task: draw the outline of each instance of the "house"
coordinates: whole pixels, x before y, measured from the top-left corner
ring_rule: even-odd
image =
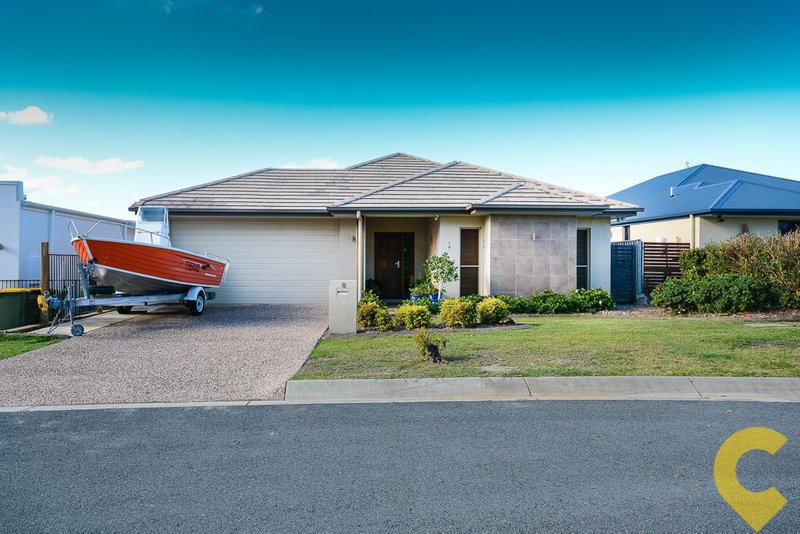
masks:
[[[50,254],[76,254],[70,242],[71,236],[68,226],[71,220],[80,231],[86,231],[93,227],[92,236],[132,239],[135,222],[35,203],[27,200],[24,193],[23,183],[18,181],[0,181],[0,280],[10,282],[22,280],[38,280],[41,275],[41,242],[48,242]]]
[[[634,239],[651,242],[689,243],[692,248],[701,247],[711,242],[720,242],[740,234],[749,233],[765,236],[779,232],[784,233],[797,229],[800,225],[800,181],[770,176],[710,165],[703,164],[653,178],[613,194],[613,198],[642,206],[644,212],[617,218],[612,224],[613,241]]]
[[[343,169],[265,169],[143,199],[130,206],[133,211],[148,204],[168,207],[173,246],[197,251],[207,250],[232,261],[225,283],[216,295],[220,303],[327,303],[329,279],[357,279],[359,288],[377,287],[385,299],[407,298],[410,277],[421,272],[427,256],[446,253],[459,265],[460,281],[446,285],[447,296],[481,293],[526,296],[539,289],[566,292],[577,287],[609,288],[610,266],[610,218],[636,214],[638,207],[458,161],[444,164],[398,152]]]

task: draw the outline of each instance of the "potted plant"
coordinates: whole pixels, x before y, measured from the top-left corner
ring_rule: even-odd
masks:
[[[444,291],[443,285],[447,283],[458,281],[458,273],[455,263],[446,252],[438,256],[430,256],[425,262],[425,271],[430,283],[436,291],[436,304],[440,300]]]
[[[438,295],[436,289],[431,282],[426,272],[422,275],[415,278],[412,277],[410,288],[410,299],[412,302],[416,302],[420,300],[428,299],[435,304],[438,303]]]

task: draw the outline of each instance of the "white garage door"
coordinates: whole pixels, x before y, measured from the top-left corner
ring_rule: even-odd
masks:
[[[216,302],[241,304],[254,303],[280,304],[327,303],[329,280],[338,278],[339,258],[339,224],[338,220],[283,219],[182,218],[170,217],[170,232],[173,246],[196,252],[207,252],[229,259],[231,263],[224,284],[216,292]]]

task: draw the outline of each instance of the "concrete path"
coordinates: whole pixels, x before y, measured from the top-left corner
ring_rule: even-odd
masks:
[[[76,323],[81,324],[84,328],[84,335],[88,334],[102,328],[132,319],[139,314],[134,313],[126,315],[119,314],[115,311],[109,311],[104,313],[89,316],[76,319]],[[45,327],[27,332],[31,335],[54,335],[62,337],[72,337],[71,330],[71,324],[68,322],[63,322],[50,332],[50,327]]]
[[[27,406],[279,399],[283,397],[285,383],[300,367],[327,325],[326,307],[314,306],[210,306],[202,316],[193,318],[183,306],[175,306],[132,318],[75,338],[15,357],[0,361],[0,406]]]
[[[356,380],[318,380],[288,381],[285,400],[292,402],[392,402],[415,401],[471,400],[560,399],[603,399],[694,400],[715,399],[800,402],[800,378],[672,377],[544,377],[518,378],[475,378]]]

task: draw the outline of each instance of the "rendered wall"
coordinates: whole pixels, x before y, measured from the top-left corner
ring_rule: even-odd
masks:
[[[778,231],[778,218],[744,217],[732,217],[724,216],[722,222],[718,221],[716,217],[696,217],[696,246],[703,246],[711,242],[725,241],[743,232],[743,225],[747,225],[749,233],[765,237]],[[670,243],[691,243],[691,225],[689,217],[645,223],[631,224],[630,238],[634,240],[638,239],[647,242],[660,242],[664,241]],[[613,241],[623,241],[623,226],[614,226],[613,231]],[[781,219],[793,220],[789,216]]]
[[[589,229],[589,287],[605,289],[610,292],[611,260],[611,251],[610,247],[611,235],[610,218],[593,217],[589,218],[578,218],[577,229]]]
[[[478,216],[442,216],[432,223],[430,240],[432,244],[430,254],[435,255],[440,255],[446,252],[451,259],[456,263],[456,267],[460,270],[461,243],[461,229],[479,229],[479,293],[488,295],[489,289],[488,283],[489,277],[488,271],[489,263],[488,231],[486,227],[486,217]],[[446,296],[451,297],[460,297],[460,282],[453,282],[444,285]]]
[[[718,222],[716,218],[698,218],[699,246],[704,246],[711,242],[718,242],[725,241],[743,232],[743,225],[747,225],[747,229],[749,233],[764,237],[778,232],[778,218],[730,217],[724,217],[722,222]],[[781,220],[791,220],[791,218],[781,218]]]
[[[20,230],[20,213],[23,196],[22,182],[0,182],[0,243],[4,247],[0,251],[0,279],[16,280],[20,278],[20,263],[19,259],[21,239]]]

